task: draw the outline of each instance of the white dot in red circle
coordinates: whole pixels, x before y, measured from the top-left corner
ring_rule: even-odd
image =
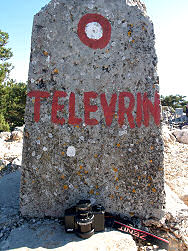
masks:
[[[92,39],[96,39],[96,40],[100,39],[103,35],[103,30],[101,25],[97,22],[90,22],[92,23],[88,23],[85,28],[85,31],[88,38]]]
[[[78,36],[82,42],[83,43],[87,46],[93,49],[102,49],[106,47],[109,42],[111,38],[111,25],[109,21],[104,17],[98,14],[85,14],[80,20],[78,24]]]

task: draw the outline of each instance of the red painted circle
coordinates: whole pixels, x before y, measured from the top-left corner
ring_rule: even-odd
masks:
[[[109,21],[104,17],[98,14],[85,14],[80,20],[78,26],[78,30],[77,32],[80,39],[84,44],[93,49],[102,49],[106,47],[110,40],[111,36],[111,25]],[[99,39],[91,39],[87,37],[85,30],[86,25],[92,22],[97,22],[102,26],[103,32],[103,36]]]

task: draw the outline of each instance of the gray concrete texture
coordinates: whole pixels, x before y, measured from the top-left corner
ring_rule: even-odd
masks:
[[[20,203],[22,215],[41,217],[46,216],[60,217],[64,215],[64,210],[74,205],[81,199],[91,199],[92,203],[101,204],[111,213],[119,213],[123,215],[134,215],[147,218],[151,216],[161,218],[165,201],[164,194],[163,145],[159,117],[160,109],[157,93],[159,89],[158,77],[156,72],[157,58],[154,47],[155,39],[152,23],[143,10],[138,7],[119,0],[85,0],[81,1],[65,0],[53,0],[34,17],[31,48],[31,57],[29,70],[28,91],[25,119],[25,124]]]

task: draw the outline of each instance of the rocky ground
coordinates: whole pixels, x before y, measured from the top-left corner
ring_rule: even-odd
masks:
[[[64,227],[62,223],[62,219],[53,219],[49,218],[41,219],[33,219],[23,218],[19,212],[19,194],[20,172],[22,149],[22,134],[23,128],[18,128],[12,134],[8,133],[0,133],[0,226],[0,250],[10,250],[12,249],[27,250],[34,248],[38,250],[49,249],[56,249],[68,251],[83,250],[113,251],[159,250],[154,246],[150,246],[133,238],[129,235],[115,231],[109,228],[103,233],[96,234],[88,240],[80,240],[75,234],[65,234]],[[166,212],[160,222],[152,219],[147,220],[139,219],[134,220],[139,228],[167,239],[170,241],[170,250],[178,251],[188,250],[188,128],[183,128],[183,130],[169,130],[167,126],[163,126],[164,151],[165,175],[165,186],[167,199]]]
[[[179,130],[175,130],[169,131],[167,127],[163,127],[163,134],[165,150],[165,156],[164,154],[165,162],[165,178],[166,182],[171,189],[178,195],[181,200],[183,200],[186,205],[188,205],[188,126],[187,129]],[[183,136],[185,134],[184,139],[183,137],[178,138],[180,142],[178,142],[176,137],[174,136],[176,135],[180,135],[179,131],[180,133],[181,131]],[[187,144],[185,144],[181,143],[181,140],[187,142]]]

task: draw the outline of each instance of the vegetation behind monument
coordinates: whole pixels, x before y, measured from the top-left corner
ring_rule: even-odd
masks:
[[[188,102],[185,98],[186,98],[186,96],[178,95],[169,95],[167,96],[161,96],[161,100],[162,106],[169,106],[173,108],[173,109],[178,108],[184,108],[184,111],[185,113],[186,105]]]
[[[6,46],[8,42],[9,37],[8,33],[4,32],[0,30],[0,131],[8,131],[12,129],[17,126],[22,126],[24,122],[24,116],[26,97],[26,84],[24,83],[17,83],[13,81],[13,80],[9,78],[9,74],[10,72],[13,68],[11,64],[7,62],[13,55],[10,48],[6,48]]]

